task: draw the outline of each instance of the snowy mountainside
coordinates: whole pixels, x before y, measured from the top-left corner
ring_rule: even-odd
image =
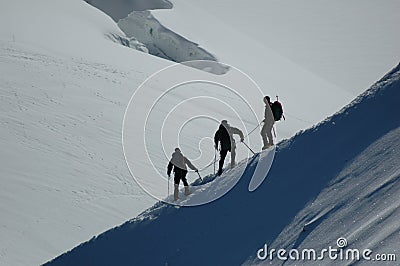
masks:
[[[147,49],[133,36],[128,38],[110,17],[82,0],[59,1],[49,0],[0,0],[0,125],[1,168],[0,181],[0,210],[2,214],[0,221],[0,265],[34,265],[43,263],[72,247],[107,229],[115,226],[138,214],[155,202],[134,181],[126,167],[121,146],[121,131],[123,115],[129,98],[138,86],[152,74],[172,63],[126,47],[130,46],[142,51]],[[321,120],[352,99],[353,95],[311,73],[295,62],[284,60],[275,53],[265,53],[265,46],[257,42],[252,42],[243,32],[231,31],[232,27],[217,31],[222,19],[214,20],[205,13],[198,12],[205,21],[201,26],[209,29],[216,38],[212,43],[203,31],[198,30],[192,13],[174,16],[177,21],[187,21],[191,28],[190,40],[197,42],[224,60],[230,57],[238,58],[231,62],[244,70],[260,84],[264,92],[273,95],[277,93],[282,96],[288,121],[278,125],[279,138],[290,137],[301,128],[306,128]],[[376,51],[385,51],[385,58],[393,58],[392,47],[387,38],[392,30],[377,23],[381,27],[382,43],[374,47]],[[165,2],[168,7],[168,1],[145,1],[125,0],[112,2],[156,4]],[[352,70],[360,67],[346,64],[339,67],[349,76],[353,76]],[[262,117],[263,103],[258,99],[252,104]],[[154,164],[164,170],[166,159],[161,156]],[[218,109],[203,105],[219,117],[227,117]],[[211,135],[212,130],[196,131],[196,136]],[[322,99],[310,105],[303,104],[303,99]],[[356,79],[365,82],[372,77],[358,74]],[[187,154],[198,152],[198,147],[189,146]],[[153,91],[159,89],[159,85],[149,88]],[[137,153],[132,157],[140,158],[143,154]],[[254,138],[260,141],[260,135],[254,134]],[[155,145],[151,149],[158,151],[159,146]],[[223,39],[229,34],[234,39]],[[237,4],[231,8],[242,9]],[[373,64],[381,60],[370,60]],[[254,125],[253,119],[247,124]],[[386,17],[392,17],[389,11]]]
[[[186,38],[199,43],[208,50],[216,54],[222,62],[240,66],[245,71],[251,73],[265,91],[289,99],[290,94],[286,95],[285,88],[289,87],[293,90],[305,91],[308,86],[314,86],[313,82],[308,82],[305,77],[311,73],[326,82],[322,86],[334,86],[351,93],[355,96],[361,93],[374,82],[384,75],[388,70],[400,61],[400,48],[397,44],[400,40],[396,25],[400,24],[398,13],[400,2],[396,0],[388,0],[383,3],[379,0],[330,1],[310,0],[305,2],[293,0],[283,1],[267,0],[241,1],[233,2],[229,0],[172,0],[173,8],[166,10],[155,10],[151,12],[160,23]],[[288,64],[281,67],[284,58],[300,70],[302,75],[288,74]],[[309,98],[297,98],[304,102],[309,102]],[[332,114],[332,112],[319,119],[319,121]],[[264,62],[261,68],[256,62]],[[293,116],[298,112],[292,110]],[[353,99],[346,99],[347,103]]]
[[[132,84],[138,84],[151,70],[150,66],[129,68],[108,65],[80,59],[67,59],[48,55],[24,45],[0,41],[1,74],[0,83],[1,119],[2,129],[0,139],[2,168],[0,194],[0,209],[3,215],[1,220],[0,265],[17,265],[40,264],[72,245],[82,242],[92,235],[124,220],[152,205],[154,201],[138,187],[131,177],[122,155],[120,130],[127,99],[130,95]]]
[[[375,254],[395,255],[398,262],[399,258],[400,227],[397,221],[400,217],[400,204],[398,197],[400,190],[400,170],[399,166],[400,150],[400,119],[396,116],[393,104],[400,98],[400,64],[370,89],[357,98],[354,102],[337,115],[348,116],[347,120],[357,121],[353,133],[346,131],[343,135],[350,134],[352,142],[343,143],[341,134],[331,134],[329,138],[335,143],[340,142],[338,158],[348,150],[353,150],[352,159],[345,159],[346,164],[338,173],[316,197],[308,202],[305,206],[271,243],[269,249],[280,248],[287,250],[294,249],[303,250],[311,247],[316,250],[320,251],[331,246],[337,248],[336,240],[343,238],[348,242],[346,248],[362,251],[368,249],[372,250],[371,261],[364,260],[352,262],[353,264],[370,265],[377,265]],[[266,265],[268,261],[259,261],[253,253],[245,264],[252,265]],[[324,265],[347,265],[350,261],[333,261],[325,258]],[[334,116],[323,123],[332,123],[335,128],[338,124]],[[321,265],[321,261],[307,261],[306,265]],[[298,261],[289,261],[285,265],[299,265]],[[393,261],[381,262],[385,265],[398,265]],[[365,127],[358,124],[360,120],[364,120]],[[319,130],[319,126],[315,126],[313,130]],[[289,140],[285,145],[293,145]],[[280,265],[279,261],[275,261],[274,265]],[[357,146],[361,147],[355,153]]]
[[[40,264],[95,234],[118,224],[154,204],[154,200],[141,190],[131,177],[122,154],[121,141],[122,121],[127,102],[134,89],[147,77],[156,71],[168,65],[167,61],[159,59],[123,46],[113,38],[127,38],[110,17],[81,0],[63,1],[1,1],[0,13],[0,122],[1,126],[0,141],[1,174],[0,199],[1,222],[0,231],[0,265],[25,265]]]
[[[56,54],[70,57],[90,59],[96,61],[102,60],[101,63],[114,63],[116,60],[123,61],[118,53],[106,53],[111,50],[116,45],[108,40],[115,37],[126,38],[125,34],[120,30],[116,24],[110,17],[83,1],[77,0],[73,0],[66,2],[60,1],[40,0],[35,2],[22,0],[10,1],[2,0],[2,5],[0,21],[3,25],[0,29],[0,37],[5,41],[24,43],[35,47],[40,48],[50,55]]]
[[[376,252],[399,252],[400,230],[398,223],[400,202],[398,201],[399,187],[400,142],[399,135],[400,122],[397,112],[393,111],[400,97],[400,64],[344,109],[321,123],[279,144],[274,162],[266,179],[258,189],[251,193],[247,191],[248,184],[257,164],[259,154],[252,158],[236,186],[225,196],[209,204],[196,207],[175,207],[162,203],[158,203],[138,217],[91,240],[50,262],[49,265],[123,265],[127,264],[144,265],[208,265],[269,264],[271,261],[258,261],[255,257],[258,250],[266,243],[276,248],[311,246],[317,248],[335,244],[339,235],[348,238],[350,247],[369,248]],[[217,190],[219,182],[214,182],[206,189],[207,193]],[[236,178],[233,171],[219,177],[223,179]],[[273,260],[272,265],[282,265],[283,261]],[[204,191],[196,191],[189,199]],[[352,263],[369,264],[361,260]],[[298,265],[309,265],[301,262],[294,261]],[[324,260],[325,264],[338,262]],[[339,266],[351,262],[339,262]]]

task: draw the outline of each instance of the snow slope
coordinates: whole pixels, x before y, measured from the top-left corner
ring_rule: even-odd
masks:
[[[199,59],[203,52],[193,53],[192,42],[197,44],[220,61],[234,66],[238,66],[256,80],[264,93],[274,96],[278,94],[285,105],[287,121],[277,125],[281,137],[288,138],[295,133],[292,128],[305,129],[329,116],[354,98],[400,60],[399,39],[395,25],[400,23],[398,13],[399,1],[388,1],[383,4],[378,0],[336,1],[309,1],[305,3],[297,1],[248,1],[235,2],[223,0],[212,1],[174,0],[172,9],[155,10],[143,12],[133,12],[126,18],[120,20],[118,24],[128,36],[136,33],[140,36],[139,40],[147,45],[150,39],[156,47],[150,48],[151,53],[180,62],[184,59]],[[182,37],[190,42],[182,42]],[[182,50],[178,47],[190,47]],[[166,34],[172,30],[174,34]]]
[[[154,204],[154,200],[140,189],[130,175],[123,156],[121,144],[122,121],[125,109],[132,92],[146,77],[168,64],[168,62],[123,46],[113,37],[126,38],[111,18],[82,1],[2,1],[0,12],[0,122],[0,156],[1,160],[0,189],[0,265],[36,265],[44,262],[98,233],[118,224]]]
[[[220,60],[233,65],[240,64],[243,70],[249,73],[258,81],[265,92],[279,95],[293,104],[290,98],[292,90],[304,91],[315,84],[309,82],[305,76],[314,75],[326,82],[320,88],[326,86],[339,88],[354,95],[358,95],[400,61],[400,48],[398,44],[400,39],[396,25],[400,24],[398,13],[400,2],[396,0],[381,1],[377,0],[355,0],[351,1],[341,0],[334,1],[320,0],[299,1],[293,0],[283,1],[267,0],[241,1],[219,0],[173,0],[173,9],[152,11],[152,13],[164,26],[189,39],[200,44],[209,51],[217,55]],[[299,69],[299,75],[287,77],[288,69],[286,60]],[[296,98],[308,103],[315,99],[301,96]],[[294,109],[290,112],[294,115],[300,110]],[[263,62],[262,68],[257,62]],[[228,48],[224,43],[229,43]]]
[[[43,50],[46,54],[79,58],[83,58],[110,64],[117,61],[127,61],[122,59],[124,54],[118,53],[106,52],[114,50],[116,45],[106,39],[111,39],[117,42],[118,40],[113,37],[125,38],[125,34],[121,31],[111,18],[83,1],[75,0],[69,2],[42,0],[35,2],[21,0],[11,1],[1,0],[1,18],[2,26],[0,29],[0,35],[3,41],[23,43]]]
[[[89,238],[138,214],[156,202],[138,186],[130,175],[123,157],[121,138],[122,121],[125,109],[132,94],[146,78],[163,68],[169,66],[171,62],[125,47],[129,45],[144,50],[142,45],[124,34],[110,17],[81,0],[62,1],[46,0],[31,1],[17,0],[0,0],[0,122],[2,126],[0,133],[1,182],[0,191],[0,265],[21,265],[40,264]],[[352,97],[332,86],[288,63],[279,64],[275,57],[246,60],[246,49],[237,49],[230,52],[240,54],[245,69],[252,77],[256,68],[266,70],[264,62],[272,62],[285,75],[278,75],[281,80],[297,79],[305,74],[304,82],[309,88],[308,95],[295,87],[287,86],[287,93],[296,100],[300,94],[307,98],[321,97],[321,101],[306,107],[302,102],[290,100],[286,94],[287,116],[292,118],[278,130],[280,138],[289,137],[302,128],[306,128],[337,109]],[[210,136],[216,126],[200,128],[196,125],[182,135],[186,139],[194,135],[198,145],[183,143],[186,155],[196,159],[201,146],[206,147],[212,153],[211,145],[204,146],[197,136]],[[217,118],[230,117],[226,111],[203,103],[201,110],[213,111]],[[262,115],[263,105],[258,98],[252,101],[258,120]],[[158,168],[165,168],[166,159],[162,153],[154,162]],[[149,89],[157,92],[165,89],[154,79]],[[250,129],[256,125],[257,119],[245,120],[246,129]],[[272,76],[262,77],[257,73],[257,81],[265,85]],[[221,51],[235,44],[221,39]],[[180,100],[182,95],[177,95],[162,108]],[[260,140],[258,134],[254,134],[254,148]],[[132,158],[141,158],[142,153],[135,152]],[[245,38],[238,34],[241,48]],[[175,141],[166,143],[168,147],[177,145]],[[159,146],[151,145],[153,152],[159,150]],[[210,20],[207,25],[211,28],[216,25]],[[201,35],[193,39],[203,43]],[[333,97],[328,101],[322,100],[329,95]],[[142,109],[137,113],[144,114],[148,109]],[[143,172],[143,176],[151,174],[150,170]],[[220,50],[209,49],[214,54]],[[183,65],[178,69],[187,71]],[[239,152],[245,154],[243,146]],[[196,177],[190,174],[189,180]],[[291,110],[300,110],[294,114]],[[240,66],[242,62],[234,61]]]
[[[338,237],[347,237],[350,248],[370,248],[374,252],[399,253],[400,227],[398,223],[400,206],[398,199],[400,188],[399,178],[400,150],[400,122],[397,104],[400,98],[400,64],[344,109],[319,124],[279,144],[275,159],[267,178],[255,192],[248,192],[248,185],[261,154],[255,155],[248,164],[240,165],[245,171],[236,186],[227,194],[218,200],[204,206],[176,208],[167,204],[159,203],[129,222],[108,231],[50,262],[49,265],[227,265],[270,263],[270,261],[258,261],[255,257],[258,250],[266,244],[276,248],[300,247],[317,248],[334,246]],[[221,184],[237,177],[237,171],[231,171],[209,184],[206,189],[197,191],[188,197],[188,201],[204,193],[214,193]],[[349,262],[325,260],[323,264],[334,263],[346,266]],[[305,262],[287,261],[297,265],[309,265],[311,261]],[[282,265],[283,261],[275,260],[271,264]],[[365,260],[353,263],[368,264]]]
[[[151,205],[154,201],[138,187],[131,178],[122,155],[120,131],[127,98],[130,96],[132,84],[138,83],[149,69],[127,68],[78,59],[68,59],[52,56],[22,44],[0,41],[1,75],[0,80],[1,122],[2,128],[0,137],[1,157],[1,166],[0,209],[2,214],[0,232],[0,265],[22,265],[42,263],[69,247],[85,240],[92,235],[121,222]]]

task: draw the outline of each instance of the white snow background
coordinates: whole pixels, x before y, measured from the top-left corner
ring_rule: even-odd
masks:
[[[0,183],[0,265],[24,265],[41,264],[86,240],[135,216],[156,202],[139,187],[129,173],[123,157],[121,135],[123,116],[131,95],[148,76],[173,63],[143,52],[148,50],[140,41],[143,36],[124,33],[112,18],[81,0],[62,1],[40,0],[36,1],[0,0],[0,103],[1,113],[0,150],[1,166]],[[338,110],[399,62],[399,38],[397,33],[399,1],[389,1],[319,2],[313,0],[306,3],[267,1],[234,3],[223,1],[173,1],[173,6],[164,5],[165,10],[154,11],[139,23],[157,20],[164,28],[168,26],[167,40],[179,40],[166,48],[178,48],[177,58],[187,59],[187,49],[199,49],[215,59],[234,65],[247,73],[258,83],[265,94],[279,95],[284,105],[287,121],[277,125],[279,139],[289,138],[301,129],[308,128]],[[192,159],[199,155],[198,145],[186,145],[185,154]],[[202,130],[193,128],[188,135],[213,136],[208,127]],[[255,99],[252,103],[259,119],[263,114],[263,104]],[[167,159],[161,156],[156,163],[159,168],[166,167]],[[226,117],[226,113],[216,108],[216,117]],[[248,121],[247,130],[256,125],[256,121]],[[154,39],[154,43],[165,44],[161,34],[161,39]],[[131,21],[132,15],[119,22]],[[261,141],[255,133],[253,142]],[[241,160],[247,151],[242,147]],[[197,176],[190,174],[188,178],[193,181]],[[166,143],[172,147],[177,143]]]

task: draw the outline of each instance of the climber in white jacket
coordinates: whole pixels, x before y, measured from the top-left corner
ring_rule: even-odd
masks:
[[[185,195],[189,195],[189,186],[186,177],[188,171],[186,166],[195,171],[198,172],[198,169],[182,154],[180,149],[175,147],[175,151],[172,155],[172,157],[168,165],[167,170],[167,174],[169,178],[172,170],[173,168],[174,172],[174,201],[178,200],[180,198],[178,197],[179,191],[179,186],[180,180],[182,180],[185,187]]]

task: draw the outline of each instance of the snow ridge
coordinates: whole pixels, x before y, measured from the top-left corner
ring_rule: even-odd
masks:
[[[395,222],[398,217],[399,204],[395,197],[400,191],[398,166],[400,162],[400,141],[398,137],[400,121],[393,110],[400,98],[400,64],[354,102],[316,127],[305,131],[280,144],[274,162],[267,178],[259,188],[250,194],[247,189],[249,181],[256,167],[256,163],[248,165],[236,186],[226,195],[213,203],[197,207],[179,208],[159,203],[138,217],[91,240],[52,261],[49,265],[123,265],[129,263],[136,265],[209,265],[230,265],[263,263],[254,258],[257,250],[266,243],[279,248],[320,243],[334,245],[338,236],[347,236],[351,241],[351,245],[361,248],[368,247],[378,250],[399,249],[399,228]],[[217,189],[210,185],[209,190]],[[341,223],[334,224],[337,218]],[[227,175],[222,178],[234,178]],[[319,232],[318,237],[312,232]]]

